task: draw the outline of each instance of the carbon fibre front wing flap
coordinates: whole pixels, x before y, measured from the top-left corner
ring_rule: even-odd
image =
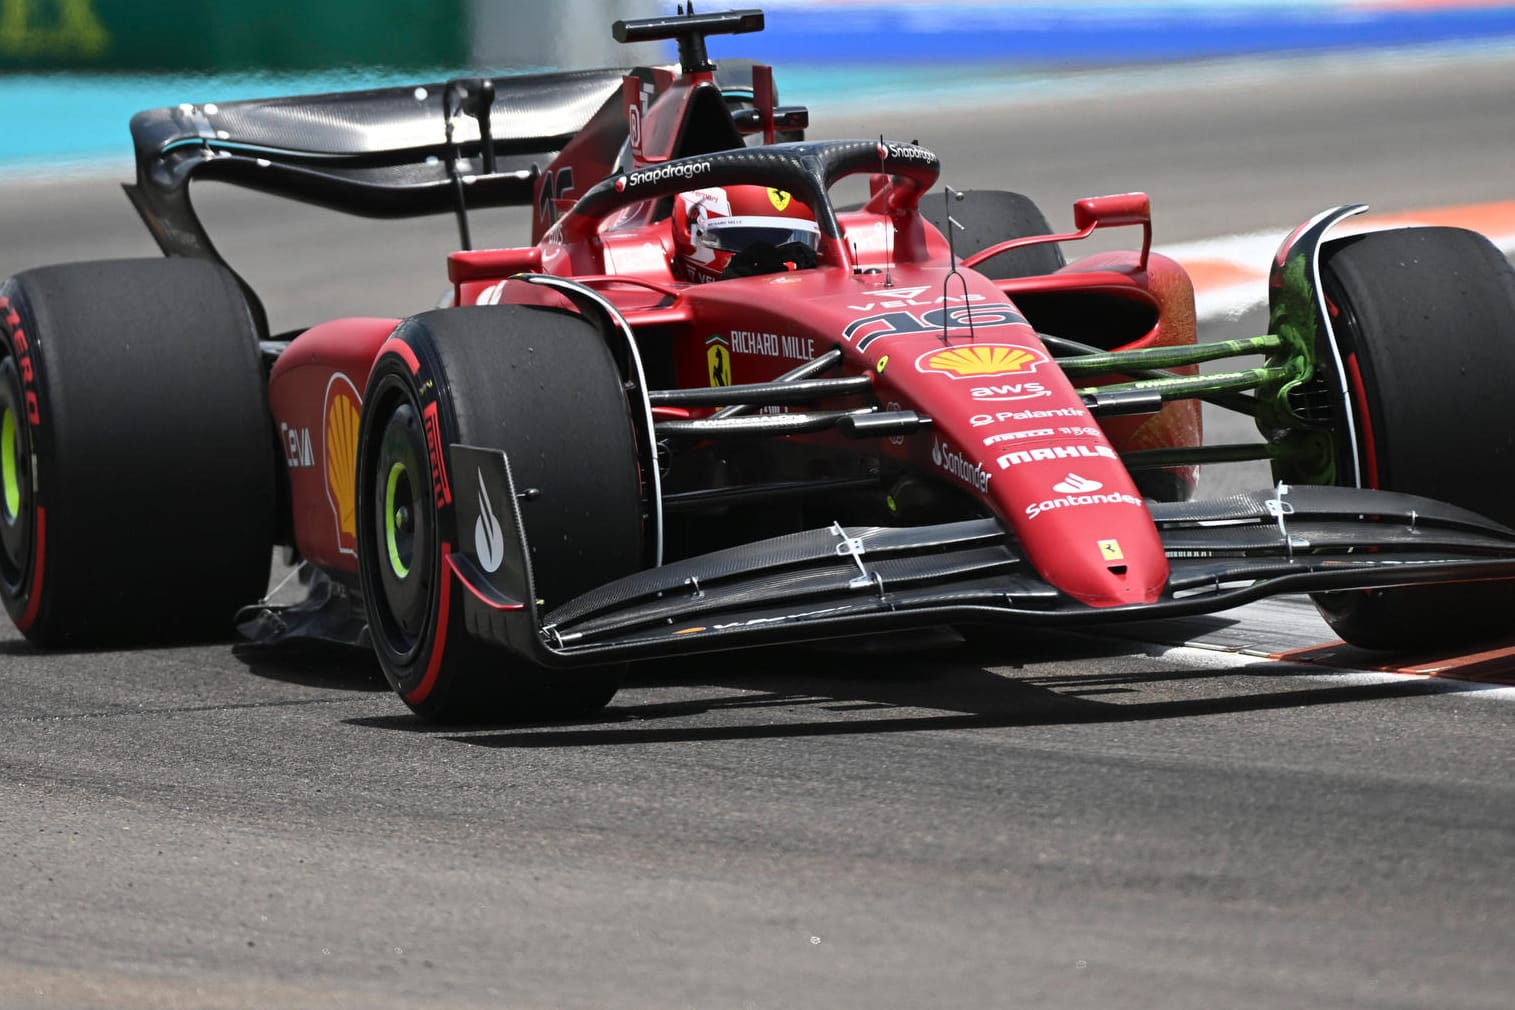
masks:
[[[984,518],[920,527],[832,527],[787,534],[646,569],[565,601],[537,600],[527,544],[507,457],[499,451],[453,444],[450,451],[460,541],[445,561],[459,581],[458,599],[469,632],[550,666],[571,666],[953,623],[1015,623],[1064,628],[1220,611],[1258,598],[1286,593],[1440,582],[1515,579],[1515,531],[1467,510],[1418,496],[1353,488],[1287,486],[1216,500],[1148,505],[1171,563],[1164,596],[1152,604],[1093,609],[1048,585],[1020,555],[1014,538],[997,518]]]

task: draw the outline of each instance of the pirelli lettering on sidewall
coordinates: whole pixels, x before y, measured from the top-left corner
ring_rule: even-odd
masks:
[[[40,426],[40,401],[35,387],[36,381],[27,334],[22,327],[19,314],[7,298],[0,297],[0,313],[10,337],[12,347],[23,388],[24,410],[29,424],[34,428]]]
[[[445,463],[445,448],[440,430],[438,407],[435,401],[430,401],[424,407],[422,412],[423,426],[429,454],[431,458],[431,467],[435,502],[438,508],[451,504],[452,498]]]

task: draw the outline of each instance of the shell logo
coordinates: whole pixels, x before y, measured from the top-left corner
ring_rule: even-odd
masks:
[[[336,526],[338,551],[347,554],[356,554],[356,459],[360,410],[360,398],[354,385],[344,374],[333,374],[327,388],[325,405],[323,437],[326,489]]]
[[[975,344],[934,350],[921,355],[916,362],[917,370],[923,373],[939,372],[953,378],[980,378],[1008,374],[1033,372],[1047,360],[1044,354],[1036,350],[1004,344]]]

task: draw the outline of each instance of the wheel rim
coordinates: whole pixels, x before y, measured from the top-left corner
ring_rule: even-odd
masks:
[[[21,492],[20,479],[19,442],[15,414],[11,409],[5,409],[0,419],[0,488],[3,492],[3,510],[0,514],[8,524],[13,524],[19,517]]]
[[[377,575],[373,610],[379,644],[403,662],[411,659],[420,651],[433,615],[433,589],[437,585],[436,512],[429,491],[426,445],[419,413],[408,399],[396,397],[381,430],[373,461],[370,505],[373,569]]]
[[[413,489],[409,472],[403,463],[395,462],[389,468],[384,499],[385,553],[391,574],[401,580],[407,578],[414,555]]]
[[[12,588],[20,585],[30,547],[31,531],[31,459],[27,428],[20,406],[19,388],[13,362],[7,357],[0,365],[0,577]]]

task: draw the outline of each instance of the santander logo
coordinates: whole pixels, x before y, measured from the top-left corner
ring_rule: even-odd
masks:
[[[981,492],[985,492],[989,483],[992,478],[992,474],[984,470],[980,464],[971,461],[960,453],[946,446],[939,439],[933,439],[931,457],[934,464],[953,476]]]
[[[1080,476],[1070,472],[1064,480],[1053,485],[1053,489],[1062,494],[1087,494],[1103,489],[1103,484],[1097,481]]]

